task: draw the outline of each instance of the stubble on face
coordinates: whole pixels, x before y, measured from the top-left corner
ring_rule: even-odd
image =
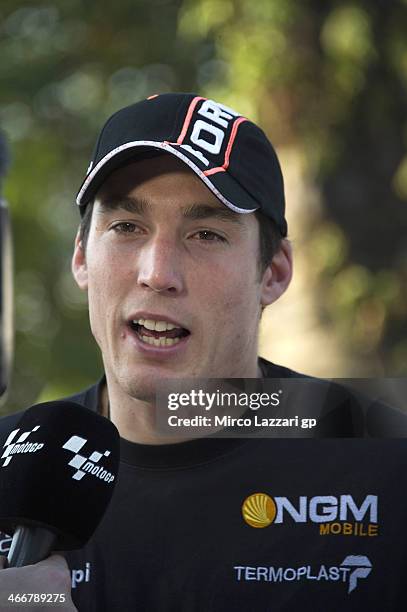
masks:
[[[96,197],[86,253],[90,321],[93,334],[101,349],[108,382],[133,399],[150,402],[155,398],[156,382],[162,378],[218,378],[249,377],[257,375],[257,343],[261,290],[258,275],[258,225],[254,215],[238,215],[229,211],[185,165],[169,155],[158,158],[136,162],[113,173]],[[126,317],[139,311],[154,313],[179,321],[190,330],[188,345],[171,359],[162,359],[144,354],[129,339]],[[128,223],[135,232],[119,234],[112,228],[119,223]],[[131,206],[132,201],[145,203],[143,212]],[[187,217],[184,211],[195,207],[195,213]],[[204,206],[217,212],[205,215]],[[212,239],[212,233],[221,237]]]

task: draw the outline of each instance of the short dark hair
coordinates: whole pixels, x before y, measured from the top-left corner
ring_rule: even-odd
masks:
[[[259,210],[254,213],[259,225],[259,271],[261,276],[270,264],[274,256],[280,248],[281,242],[283,238],[275,222]],[[82,247],[85,252],[90,230],[94,202],[92,200],[86,207],[81,220],[79,230],[79,237],[82,243]]]
[[[275,254],[279,251],[283,238],[277,224],[270,218],[260,211],[254,213],[259,225],[259,270],[261,277],[270,264]]]
[[[94,200],[87,204],[85,209],[81,217],[79,228],[79,238],[82,244],[82,248],[85,252],[86,248],[90,230],[93,209],[94,205]]]

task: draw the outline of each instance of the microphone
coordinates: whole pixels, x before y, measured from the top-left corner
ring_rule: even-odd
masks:
[[[12,431],[8,431],[0,442],[0,530],[13,536],[8,558],[8,567],[19,567],[40,561],[48,557],[52,550],[70,550],[83,547],[90,538],[104,515],[113,493],[118,474],[120,437],[116,427],[107,419],[78,404],[68,401],[54,401],[36,405],[26,410]]]
[[[6,202],[1,197],[1,188],[0,191],[0,401],[4,395],[8,386],[10,374],[13,349],[13,318],[12,314],[13,310],[12,267],[12,254],[10,221]],[[0,133],[0,187],[9,165],[9,158],[7,146],[4,136]]]

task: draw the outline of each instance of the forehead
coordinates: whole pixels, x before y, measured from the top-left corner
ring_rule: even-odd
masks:
[[[145,208],[162,203],[172,208],[190,206],[198,203],[222,212],[225,216],[240,222],[242,218],[250,215],[242,215],[232,211],[222,203],[218,199],[188,166],[170,154],[163,154],[156,157],[134,161],[118,169],[111,174],[96,194],[95,203],[97,208],[104,208],[113,209],[118,207],[131,208],[131,199],[135,200]]]

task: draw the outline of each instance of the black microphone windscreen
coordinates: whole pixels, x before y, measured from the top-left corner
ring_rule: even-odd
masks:
[[[0,529],[11,535],[18,525],[45,527],[56,533],[58,537],[56,550],[66,550],[83,547],[93,533],[104,514],[112,496],[118,473],[120,439],[116,427],[107,419],[78,404],[66,401],[56,401],[36,405],[25,411],[17,426],[0,440]]]

